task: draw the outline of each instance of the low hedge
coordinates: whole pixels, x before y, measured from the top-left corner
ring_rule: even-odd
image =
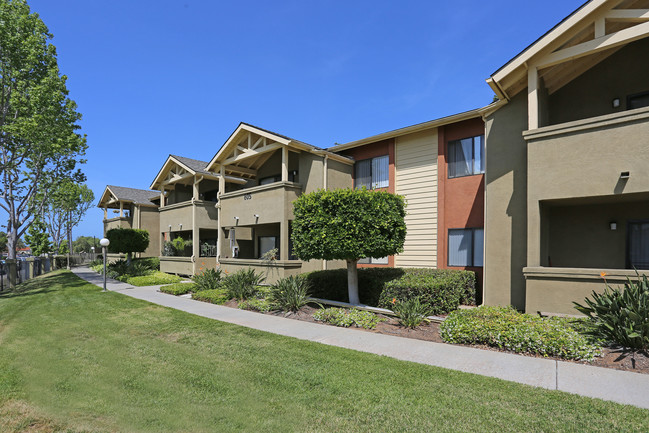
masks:
[[[311,295],[314,297],[344,302],[348,302],[347,269],[332,269],[334,270],[317,271],[305,274],[311,288]],[[358,268],[358,281],[360,302],[367,305],[377,306],[381,292],[387,282],[402,277],[407,270],[399,268]]]
[[[444,314],[457,309],[461,304],[470,305],[475,304],[475,273],[468,271],[441,269],[408,269],[401,278],[387,282],[379,298],[378,307],[390,309],[395,302],[402,302],[419,297],[420,303],[428,307],[429,314]]]
[[[135,286],[151,286],[158,285],[171,284],[180,282],[182,278],[177,276],[164,273],[159,271],[156,271],[149,275],[130,277],[126,279],[126,283]]]
[[[160,291],[167,294],[176,295],[176,296],[186,294],[190,292],[194,291],[196,285],[193,283],[184,283],[180,282],[182,283],[177,283],[160,287]]]
[[[226,302],[230,299],[228,296],[227,291],[223,289],[213,289],[211,290],[200,290],[192,294],[192,299],[215,304],[222,304]]]
[[[432,314],[443,314],[458,308],[459,304],[467,304],[471,305],[475,303],[475,274],[470,271],[440,269],[396,268],[359,268],[358,272],[359,286],[359,295],[361,303],[390,309],[393,305],[393,300],[404,301],[417,297],[430,308]],[[318,271],[305,274],[312,287],[312,297],[348,302],[347,277],[347,269],[337,269],[335,270]]]
[[[474,345],[485,345],[520,353],[525,353],[546,356],[553,356],[575,360],[593,360],[595,356],[600,356],[601,350],[598,345],[576,330],[582,327],[582,320],[556,317],[542,317],[534,315],[520,313],[510,307],[491,307],[483,306],[478,308],[466,310],[453,311],[440,326],[440,334],[444,341],[450,343]]]

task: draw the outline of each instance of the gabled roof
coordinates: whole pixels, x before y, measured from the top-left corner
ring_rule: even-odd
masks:
[[[132,203],[137,205],[150,206],[157,206],[152,200],[157,192],[158,196],[160,191],[155,191],[123,187],[111,185],[107,185],[102,195],[98,204],[98,207],[109,207],[114,206],[120,202]]]
[[[337,144],[327,150],[337,152],[367,144],[426,130],[474,118],[481,117],[498,108],[504,102],[498,101],[484,107],[452,115],[428,121],[405,127],[382,133],[354,141],[342,144]]]
[[[298,140],[247,123],[241,122],[208,164],[207,169],[214,172],[219,171],[222,165],[226,175],[237,176],[245,178],[254,177],[257,169],[263,165],[273,153],[283,147],[287,147],[297,151],[304,151],[323,156],[327,155],[332,158],[348,164],[353,164],[352,160]]]
[[[151,189],[162,189],[165,184],[186,183],[193,181],[193,176],[200,175],[215,178],[215,174],[206,169],[208,162],[175,155],[169,155],[150,186]]]
[[[544,83],[550,95],[627,44],[649,36],[649,0],[590,0],[579,8],[495,72],[486,80],[500,99],[510,99],[528,86],[528,71],[533,68]]]

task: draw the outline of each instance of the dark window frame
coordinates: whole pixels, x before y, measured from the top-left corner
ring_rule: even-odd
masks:
[[[448,141],[446,146],[447,158],[447,178],[450,179],[485,174],[485,164],[484,160],[486,151],[485,146],[485,137],[482,133],[481,135],[469,136],[460,139]],[[471,148],[471,171],[467,174],[455,175],[451,175],[451,171],[450,168],[451,164],[457,161],[451,160],[454,156],[456,152],[451,152],[451,149],[457,146],[461,146],[461,142],[468,139],[472,139]],[[475,172],[475,165],[476,158],[475,151],[475,142],[476,138],[481,138],[481,145],[480,147],[482,154],[481,164],[482,170]]]
[[[449,228],[447,231],[447,235],[446,239],[447,243],[446,247],[447,253],[447,267],[467,267],[484,268],[484,227],[466,227],[464,228]],[[452,264],[450,262],[450,237],[451,231],[471,231],[471,250],[469,256],[470,259],[469,264],[464,265]],[[483,240],[482,265],[474,265],[475,261],[475,232],[478,230],[482,230],[483,236]]]
[[[362,159],[355,162],[354,173],[354,189],[359,189],[365,186],[369,190],[389,188],[390,184],[390,163],[389,154],[382,154],[384,155],[379,155],[369,158]],[[387,171],[388,177],[386,186],[374,187],[375,182],[372,182],[373,172],[373,161],[379,158],[383,158],[387,159]],[[369,162],[370,174],[370,184],[368,188],[367,185],[358,185],[358,179],[356,169],[356,164],[362,163]]]
[[[648,107],[649,105],[644,105],[640,107],[632,108],[630,107],[633,99],[641,97],[645,97],[649,96],[649,91],[645,91],[643,92],[637,93],[635,94],[627,95],[626,100],[626,106],[627,110],[629,110]]]
[[[626,269],[633,269],[634,267],[631,262],[631,249],[630,251],[631,245],[631,225],[636,224],[649,224],[649,219],[635,219],[631,220],[627,220],[626,225],[626,238],[625,253],[626,255],[625,259]],[[634,268],[643,270],[649,269],[649,266],[646,268]]]

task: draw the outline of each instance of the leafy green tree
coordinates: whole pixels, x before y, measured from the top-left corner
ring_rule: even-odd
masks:
[[[149,235],[148,231],[140,229],[118,228],[114,228],[107,231],[106,236],[110,243],[108,247],[108,252],[113,253],[127,253],[127,262],[130,266],[132,255],[132,253],[143,252],[148,248],[149,242]]]
[[[74,102],[68,96],[66,85],[67,76],[61,75],[58,67],[56,49],[49,41],[53,37],[38,15],[31,12],[25,0],[0,0],[0,207],[8,213],[7,233],[9,258],[15,258],[18,241],[32,224],[33,216],[41,211],[52,189],[65,179],[73,178],[77,181],[82,181],[83,175],[75,169],[87,147],[85,137],[75,132],[80,128],[77,124],[81,117]]]
[[[51,250],[51,244],[46,226],[40,218],[35,218],[31,225],[25,238],[27,243],[31,249],[34,256],[40,256],[49,253]]]
[[[62,240],[59,245],[58,250],[58,254],[62,255],[67,254],[68,254],[69,251],[68,244],[67,240]]]
[[[7,236],[5,232],[1,232],[0,230],[0,252],[4,252],[6,250],[7,246]]]
[[[357,264],[359,259],[370,257],[384,257],[402,252],[406,234],[405,215],[405,205],[403,197],[382,191],[342,189],[330,191],[321,190],[300,196],[294,203],[294,212],[295,218],[292,225],[293,252],[302,260],[320,259],[329,260],[343,260],[347,261],[349,303],[359,304]]]
[[[89,236],[80,236],[72,242],[73,248],[74,253],[81,253],[83,252],[88,253],[92,251],[92,246],[97,247],[98,243],[95,237]]]
[[[56,250],[63,239],[67,238],[69,245],[72,241],[71,236],[72,228],[78,225],[85,214],[92,205],[94,200],[94,195],[91,189],[86,185],[82,183],[77,183],[69,179],[63,181],[54,189],[50,193],[43,212],[49,233],[53,241]]]

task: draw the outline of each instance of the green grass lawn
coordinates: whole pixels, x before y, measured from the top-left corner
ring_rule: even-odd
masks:
[[[283,337],[207,319],[140,301],[87,284],[67,271],[59,271],[30,281],[21,287],[21,293],[0,294],[0,431],[230,432],[462,432],[649,431],[649,411],[516,384]]]

